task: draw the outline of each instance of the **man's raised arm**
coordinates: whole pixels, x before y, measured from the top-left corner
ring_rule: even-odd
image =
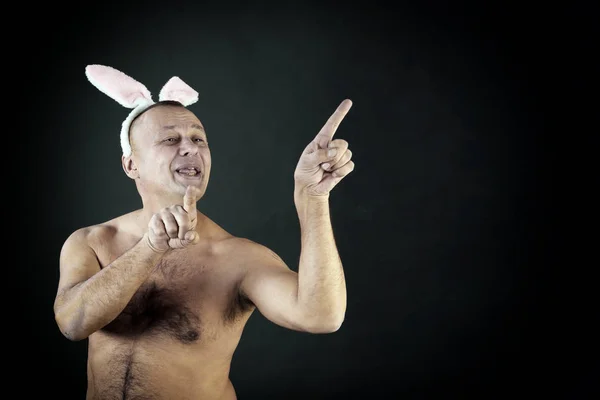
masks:
[[[337,250],[330,218],[329,195],[331,190],[355,168],[348,142],[342,139],[333,139],[334,133],[352,105],[351,100],[345,100],[340,105],[315,138],[307,145],[298,162],[294,175],[295,182],[294,199],[301,227],[301,251],[298,273],[292,272],[276,254],[269,255],[270,251],[263,251],[263,257],[249,256],[253,264],[242,280],[241,290],[257,307],[263,315],[273,322],[284,327],[316,333],[334,332],[340,327],[345,317],[347,300],[346,285],[342,262]]]

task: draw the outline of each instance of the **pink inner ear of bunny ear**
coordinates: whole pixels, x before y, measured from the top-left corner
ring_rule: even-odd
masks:
[[[102,92],[116,101],[123,106],[129,108],[134,108],[139,105],[145,103],[151,103],[152,99],[151,94],[147,88],[142,84],[124,73],[112,67],[96,64],[86,66],[86,76],[91,83]]]
[[[195,103],[198,99],[198,92],[193,89],[182,80],[178,77],[174,76],[164,85],[159,94],[159,101],[169,100],[173,100],[177,101],[181,103],[185,106]]]

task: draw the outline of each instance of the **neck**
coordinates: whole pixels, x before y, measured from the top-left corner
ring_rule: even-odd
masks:
[[[154,214],[165,208],[176,205],[183,207],[183,195],[162,193],[159,195],[141,195],[143,207],[137,212],[136,219],[136,223],[142,231],[146,230],[149,223]],[[198,210],[196,205],[197,213],[197,220],[196,231],[200,233],[205,225],[205,215]]]
[[[164,208],[176,205],[183,206],[183,198],[184,194],[174,193],[162,192],[160,193],[141,193],[141,198],[143,206],[143,210],[149,214],[150,216]]]

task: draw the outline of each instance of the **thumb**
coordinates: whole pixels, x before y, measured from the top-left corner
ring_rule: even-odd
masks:
[[[335,148],[323,148],[325,149],[320,149],[316,150],[313,154],[313,159],[315,163],[315,164],[319,164],[327,162],[331,162],[335,157],[337,153],[337,149]]]
[[[199,236],[196,231],[187,231],[184,237],[184,242],[186,242],[186,244],[195,244],[199,242]]]
[[[181,249],[185,247],[187,243],[188,242],[184,239],[174,238],[171,239],[170,238],[168,243],[170,248],[175,249]]]
[[[194,231],[189,231],[185,234],[184,239],[174,238],[169,240],[169,247],[173,249],[181,249],[191,244],[195,244],[199,242],[199,235]]]

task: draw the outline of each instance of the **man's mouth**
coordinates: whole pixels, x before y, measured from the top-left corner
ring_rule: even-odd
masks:
[[[184,168],[180,168],[176,170],[177,173],[184,176],[188,177],[192,177],[200,175],[201,171],[198,169],[194,167],[186,167]]]

